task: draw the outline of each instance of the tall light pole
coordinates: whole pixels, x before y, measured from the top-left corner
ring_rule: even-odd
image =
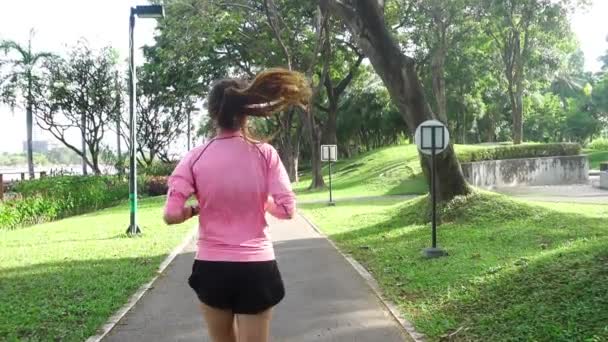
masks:
[[[129,27],[129,115],[130,143],[129,186],[130,194],[129,193],[130,211],[130,224],[127,230],[127,235],[134,235],[142,232],[137,224],[137,186],[136,153],[136,104],[136,73],[134,57],[134,36],[135,18],[164,18],[164,7],[161,5],[147,5],[132,7],[130,12]]]

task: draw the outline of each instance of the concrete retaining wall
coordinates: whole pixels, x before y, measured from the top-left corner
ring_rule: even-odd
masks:
[[[466,163],[462,164],[463,173],[470,184],[483,188],[506,187],[522,185],[536,186],[547,185],[579,184],[588,182],[589,163],[586,155],[578,155],[576,156],[571,156],[536,158],[501,160]]]

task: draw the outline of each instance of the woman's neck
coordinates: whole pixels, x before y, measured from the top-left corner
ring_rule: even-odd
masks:
[[[241,136],[243,135],[241,130],[239,129],[233,130],[227,129],[223,129],[221,128],[217,130],[217,135],[218,137],[235,136]]]

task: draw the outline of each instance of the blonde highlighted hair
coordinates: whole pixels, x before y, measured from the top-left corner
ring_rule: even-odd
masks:
[[[252,82],[240,79],[224,79],[214,83],[208,97],[208,108],[210,116],[215,120],[219,128],[227,130],[239,130],[245,127],[247,116],[267,117],[291,106],[308,107],[312,92],[309,83],[305,76],[301,73],[280,68],[273,68],[259,73]]]

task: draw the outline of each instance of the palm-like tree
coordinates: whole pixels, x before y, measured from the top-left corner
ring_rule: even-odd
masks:
[[[0,61],[0,65],[8,69],[8,72],[0,76],[0,101],[8,104],[13,108],[17,106],[18,102],[22,103],[26,109],[27,141],[27,150],[28,168],[30,179],[34,179],[33,148],[32,134],[33,126],[34,88],[39,78],[36,73],[36,69],[45,59],[53,57],[53,54],[46,52],[34,52],[32,49],[33,30],[32,30],[26,47],[14,41],[10,40],[0,41],[0,51],[3,51],[6,59]],[[11,59],[12,55],[17,58]]]

